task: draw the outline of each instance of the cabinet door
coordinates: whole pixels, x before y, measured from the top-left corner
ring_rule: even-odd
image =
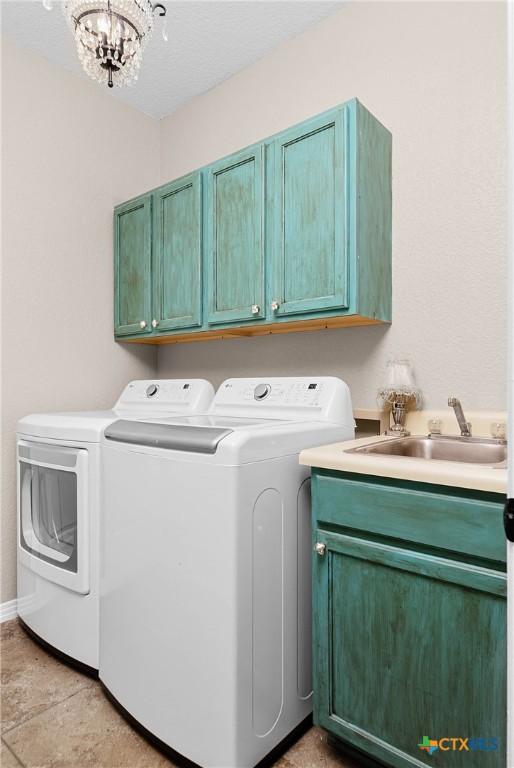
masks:
[[[411,766],[498,768],[505,766],[506,676],[506,574],[420,553],[317,530],[317,542],[326,545],[325,555],[314,555],[314,591],[315,721],[357,748],[390,765],[404,768]],[[423,747],[426,741],[445,738],[469,739],[467,750],[453,751],[451,742],[443,742],[430,754]],[[476,739],[483,739],[485,750],[477,749]]]
[[[115,334],[119,336],[148,333],[151,329],[151,273],[152,203],[150,195],[146,195],[116,208],[114,214],[114,263],[115,275],[114,296]]]
[[[224,323],[259,319],[265,316],[264,296],[265,280],[264,251],[264,207],[263,200],[264,184],[263,145],[243,151],[219,162],[209,168],[207,213],[208,221],[208,251],[210,280],[209,295],[209,323]]]
[[[269,200],[272,232],[273,269],[270,282],[271,301],[278,304],[275,315],[292,315],[344,308],[348,306],[348,270],[345,232],[346,208],[346,186],[345,110],[338,110],[327,116],[310,121],[283,134],[273,142]]]
[[[158,331],[197,326],[201,325],[202,274],[201,199],[201,174],[198,172],[169,184],[154,194],[154,315]]]

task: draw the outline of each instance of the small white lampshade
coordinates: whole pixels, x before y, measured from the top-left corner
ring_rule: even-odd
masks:
[[[420,408],[422,403],[422,397],[421,392],[417,386],[413,370],[410,361],[403,359],[393,359],[388,362],[386,372],[384,385],[379,389],[377,397],[377,402],[381,408],[388,408],[402,396],[404,402],[409,402],[409,408]]]
[[[407,359],[392,359],[387,364],[385,383],[383,389],[400,392],[412,392],[417,390],[414,374],[411,364]]]

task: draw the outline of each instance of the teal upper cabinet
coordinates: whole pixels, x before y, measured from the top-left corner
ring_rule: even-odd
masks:
[[[161,331],[200,326],[202,321],[202,211],[201,203],[202,187],[201,174],[197,172],[167,185],[154,193],[154,222],[153,315],[152,326]]]
[[[229,323],[260,319],[265,316],[264,196],[264,146],[260,146],[235,154],[209,167],[207,183],[207,247],[209,286],[209,323]]]
[[[152,301],[151,270],[152,244],[152,202],[151,195],[145,195],[116,208],[114,214],[114,250],[115,274],[114,321],[116,335],[121,336],[148,333],[151,329],[151,305]]]
[[[269,196],[270,220],[273,224],[272,244],[273,266],[271,277],[271,308],[278,316],[346,308],[348,304],[348,261],[346,235],[346,190],[347,172],[345,111],[341,108],[326,116],[312,120],[281,135],[271,144],[271,192]]]
[[[391,256],[392,244],[392,142],[390,133],[357,99],[346,105],[348,147],[351,148],[348,166],[347,200],[347,232],[349,248],[350,281],[352,285],[353,299],[356,311],[360,316],[385,321],[391,321],[392,303],[392,260]]]
[[[268,208],[269,251],[272,264],[269,289],[271,310],[278,321],[321,317],[348,316],[360,321],[391,321],[391,135],[356,99],[343,106],[299,125],[277,136],[271,143],[269,157]]]
[[[152,191],[153,192],[116,209],[116,337],[155,344],[188,341],[197,333],[204,339],[391,322],[391,134],[355,99]]]

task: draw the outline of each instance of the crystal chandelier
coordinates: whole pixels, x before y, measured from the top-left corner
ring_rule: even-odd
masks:
[[[63,0],[63,12],[74,35],[79,59],[85,72],[93,79],[101,83],[107,83],[109,87],[130,85],[136,81],[141,64],[143,51],[152,31],[155,11],[164,17],[167,11],[161,3],[154,4],[149,0]],[[162,36],[167,39],[165,28]]]

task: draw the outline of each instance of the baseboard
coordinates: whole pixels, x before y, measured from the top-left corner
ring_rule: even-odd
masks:
[[[17,606],[17,600],[16,598],[9,601],[0,604],[0,623],[2,623],[13,619],[17,617],[18,613]]]

